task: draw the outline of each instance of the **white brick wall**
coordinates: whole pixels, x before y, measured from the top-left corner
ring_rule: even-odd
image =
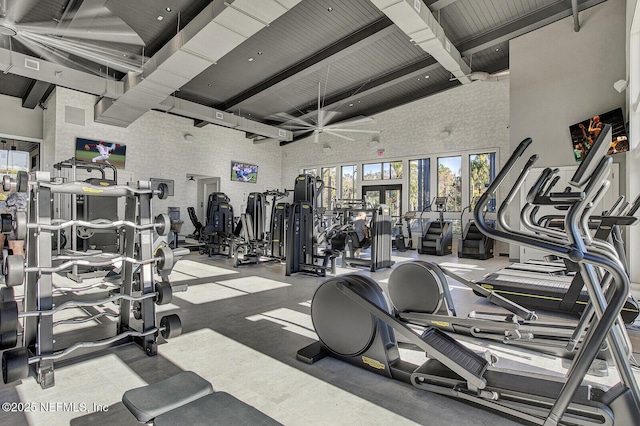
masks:
[[[182,234],[190,233],[193,229],[186,210],[187,206],[195,206],[197,199],[195,183],[187,181],[187,174],[193,174],[220,178],[220,190],[229,196],[237,214],[241,206],[246,204],[246,196],[250,192],[280,187],[282,161],[279,147],[275,144],[254,145],[242,132],[218,126],[210,125],[200,128],[194,127],[192,120],[160,112],[150,111],[127,128],[122,128],[93,122],[93,106],[98,98],[94,96],[58,87],[45,114],[45,147],[42,164],[42,170],[52,170],[53,164],[74,157],[75,137],[87,138],[127,144],[126,168],[120,175],[136,181],[154,177],[174,180],[175,196],[164,200],[154,199],[154,214],[166,213],[168,205],[181,207],[181,216],[184,221]],[[231,160],[250,162],[259,166],[259,175],[257,185],[230,181]],[[65,104],[84,109],[86,126],[67,124],[64,118]],[[184,133],[190,133],[195,137],[190,142],[184,139]],[[48,146],[53,146],[53,158]],[[199,216],[200,221],[204,223],[205,218]],[[53,125],[55,132],[49,132]]]

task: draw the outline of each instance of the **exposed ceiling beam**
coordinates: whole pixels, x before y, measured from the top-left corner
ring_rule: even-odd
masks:
[[[125,92],[117,99],[102,98],[95,106],[94,113],[96,122],[126,127],[164,100],[232,50],[295,6],[301,0],[215,0],[206,7],[150,59],[144,65],[140,73],[129,72],[124,78]]]
[[[352,102],[399,83],[406,80],[418,77],[442,66],[433,58],[429,57],[402,68],[396,70],[367,82],[364,86],[354,87],[326,98],[323,109],[330,110],[335,110],[347,100]],[[304,120],[314,116],[318,113],[314,110],[297,118]]]
[[[532,31],[572,15],[572,7],[565,2],[557,2],[545,8],[516,20],[494,30],[459,44],[458,49],[463,56],[468,56]],[[580,2],[578,6],[579,10],[581,11],[606,1],[607,0],[588,0]]]
[[[289,84],[293,78],[298,79],[326,67],[327,62],[334,61],[347,56],[393,33],[396,29],[390,19],[384,17],[360,29],[317,53],[258,84],[215,107],[222,110],[229,110],[243,103],[249,103],[263,96],[269,95]]]
[[[443,67],[453,74],[461,83],[466,84],[472,82],[467,76],[471,71],[452,42],[447,37],[443,28],[428,8],[419,0],[371,0],[371,2],[393,21],[413,42],[441,63]]]
[[[458,0],[423,0],[425,4],[429,7],[430,10],[435,12],[436,11],[440,10],[456,2]]]
[[[33,80],[29,86],[26,92],[22,98],[22,107],[24,108],[33,109],[40,104],[40,103],[49,91],[53,90],[53,85],[49,83],[37,80]]]

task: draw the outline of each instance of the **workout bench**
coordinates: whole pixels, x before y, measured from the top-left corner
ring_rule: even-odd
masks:
[[[224,425],[256,425],[271,426],[280,424],[260,411],[225,392],[216,392],[208,381],[191,371],[185,371],[157,383],[129,390],[123,394],[122,402],[136,418],[140,423],[152,423],[157,426],[182,425],[188,425],[192,426],[217,424]]]

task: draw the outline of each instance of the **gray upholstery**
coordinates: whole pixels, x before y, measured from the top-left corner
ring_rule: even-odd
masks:
[[[227,393],[223,392],[216,392],[188,404],[161,415],[156,418],[154,422],[155,426],[182,426],[186,425],[193,426],[223,425],[244,426],[263,426],[282,425],[255,408],[239,400]]]
[[[187,404],[213,392],[213,387],[210,383],[196,374],[190,371],[184,371],[165,380],[142,387],[129,390],[123,395],[122,402],[137,419],[141,422],[147,422],[162,414]]]

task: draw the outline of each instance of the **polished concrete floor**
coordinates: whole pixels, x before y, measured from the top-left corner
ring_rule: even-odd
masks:
[[[310,317],[310,300],[323,278],[300,274],[286,278],[283,265],[274,263],[233,268],[231,259],[201,255],[193,252],[177,263],[171,278],[174,284],[189,284],[188,291],[174,294],[171,304],[159,307],[159,315],[178,313],[182,320],[184,334],[160,345],[157,357],[147,357],[136,345],[128,344],[86,356],[56,363],[54,387],[43,390],[33,377],[18,382],[0,386],[0,402],[6,403],[0,413],[0,424],[5,425],[117,425],[137,424],[121,402],[122,395],[126,390],[164,379],[184,370],[191,370],[210,381],[216,390],[226,391],[286,425],[422,424],[427,425],[506,425],[519,424],[518,420],[443,396],[425,392],[402,382],[390,380],[331,358],[326,358],[311,366],[296,360],[296,351],[312,342],[316,338]],[[500,359],[499,367],[529,369],[547,374],[563,374],[567,364],[555,358],[483,341],[470,346],[479,350],[491,349]],[[397,263],[418,257],[433,261],[472,281],[510,264],[504,257],[483,261],[459,259],[455,256],[434,257],[417,255],[415,251],[393,254]],[[66,346],[79,336],[88,340],[115,327],[107,315],[92,323],[56,328],[57,344]],[[462,285],[451,282],[452,294],[460,316],[472,311],[492,310],[491,306]],[[390,270],[371,273],[366,270],[338,268],[337,274],[356,273],[372,276],[385,287]],[[402,344],[401,355],[414,363],[422,363],[425,354]],[[607,377],[588,377],[606,383],[616,383],[617,377],[614,371]],[[68,285],[62,277],[56,277],[57,286]],[[105,309],[115,312],[118,307],[112,306]],[[68,317],[82,312],[67,312]]]

